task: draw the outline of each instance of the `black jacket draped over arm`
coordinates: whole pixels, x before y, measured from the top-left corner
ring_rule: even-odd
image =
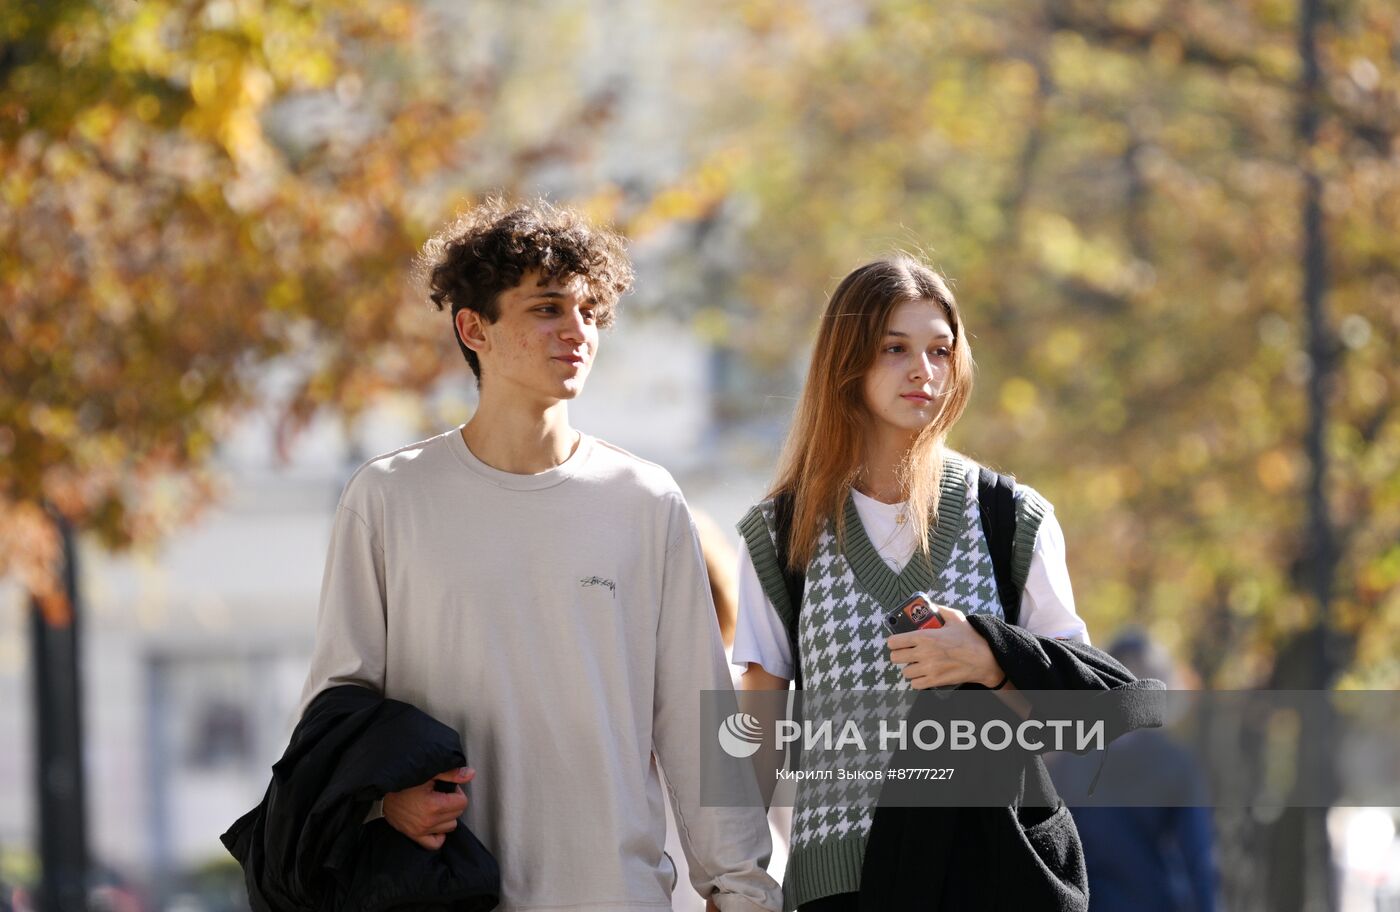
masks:
[[[888,802],[889,782],[874,817],[863,863],[859,904],[861,912],[1033,910],[1084,912],[1088,909],[1088,885],[1082,849],[1072,817],[1056,793],[1041,757],[1032,752],[999,755],[975,773],[984,776],[1005,775],[1009,802],[1005,807],[910,807]],[[1034,697],[1032,719],[1077,717],[1103,721],[1106,741],[1135,728],[1161,726],[1160,680],[1140,680],[1105,652],[1080,642],[1036,636],[999,618],[971,614],[967,619],[987,642],[1012,684]],[[1085,692],[1100,692],[1086,709]],[[1057,701],[1056,690],[1076,701]],[[1008,720],[1021,721],[1006,709]]]
[[[326,689],[313,700],[293,732],[287,751],[273,767],[273,777],[262,803],[235,822],[220,840],[243,867],[253,912],[377,912],[381,910],[441,910],[445,912],[484,912],[497,906],[501,880],[496,860],[466,827],[459,824],[437,852],[424,849],[380,819],[364,823],[372,802],[388,793],[419,785],[446,771],[466,765],[458,732],[409,704],[384,698],[368,688],[346,685]]]

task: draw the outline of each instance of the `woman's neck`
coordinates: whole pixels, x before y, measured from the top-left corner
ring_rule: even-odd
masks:
[[[868,443],[864,459],[856,480],[856,489],[876,500],[886,503],[900,503],[908,498],[901,475],[901,469],[916,437],[890,434],[876,434]]]

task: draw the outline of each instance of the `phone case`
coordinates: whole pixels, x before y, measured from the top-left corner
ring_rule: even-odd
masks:
[[[945,625],[938,606],[932,604],[924,593],[916,593],[899,607],[885,616],[884,623],[891,633],[900,633],[923,629],[937,629]]]

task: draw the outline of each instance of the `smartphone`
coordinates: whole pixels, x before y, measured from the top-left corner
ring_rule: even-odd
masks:
[[[884,616],[884,623],[892,634],[922,629],[940,629],[945,623],[938,606],[934,605],[924,593],[915,593],[898,608]]]
[[[940,612],[940,606],[933,604],[925,594],[917,593],[911,597],[898,608],[885,615],[884,622],[891,634],[902,633],[922,629],[936,629],[945,626],[945,621]],[[960,685],[954,684],[931,688],[931,692],[940,699],[945,699],[954,691],[959,689]]]

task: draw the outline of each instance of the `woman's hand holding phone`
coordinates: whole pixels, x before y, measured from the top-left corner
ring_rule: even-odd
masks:
[[[944,606],[934,606],[935,613],[942,619],[942,627],[917,629],[893,634],[887,642],[892,662],[902,667],[902,675],[917,689],[972,683],[991,687],[1003,680],[1003,673],[987,643],[967,621],[964,612]]]

